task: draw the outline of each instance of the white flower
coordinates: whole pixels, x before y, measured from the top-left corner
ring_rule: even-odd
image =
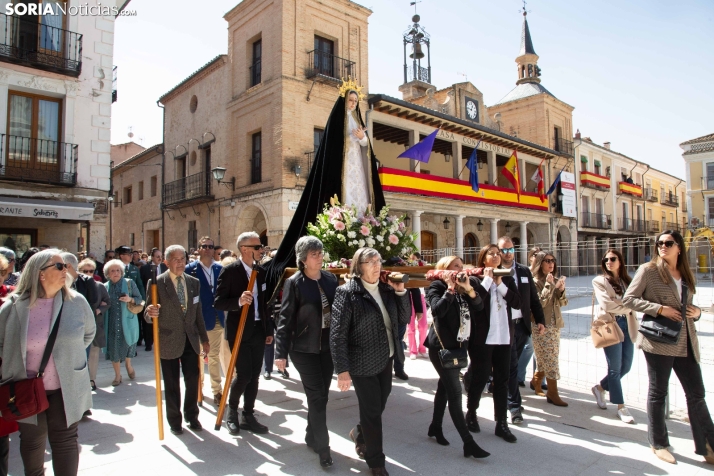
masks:
[[[344,242],[345,240],[346,242],[346,239],[344,235],[339,235],[338,234],[337,239]]]
[[[358,244],[357,240],[354,240],[350,242],[350,246],[351,245],[353,246]]]
[[[328,252],[324,252],[323,261],[328,261],[329,263],[330,256]]]
[[[354,231],[348,231],[347,233],[347,237],[351,239],[357,238],[356,237],[356,232]]]
[[[372,247],[375,245],[375,240],[371,237],[367,237],[365,241],[366,241],[367,246]]]
[[[386,246],[385,250],[386,249],[388,251],[392,250],[391,249],[391,247],[390,246]]]
[[[376,238],[377,241],[381,243],[384,241],[384,237],[380,235],[377,235]]]
[[[366,240],[360,239],[358,243],[359,247],[364,247],[365,245],[365,241]]]

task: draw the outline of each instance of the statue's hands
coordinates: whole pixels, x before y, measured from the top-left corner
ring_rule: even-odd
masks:
[[[356,137],[360,140],[362,140],[365,136],[365,131],[368,129],[361,127],[357,128],[352,131],[355,136]]]

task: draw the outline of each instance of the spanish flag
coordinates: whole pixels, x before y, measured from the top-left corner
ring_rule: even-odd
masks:
[[[517,153],[515,149],[514,150],[508,161],[505,166],[501,172],[506,178],[514,187],[517,193],[518,198],[520,202],[520,194],[519,173],[518,166]]]

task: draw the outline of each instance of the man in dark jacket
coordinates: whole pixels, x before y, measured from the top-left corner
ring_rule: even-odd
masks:
[[[219,311],[226,311],[226,338],[232,351],[236,338],[243,305],[249,306],[235,369],[235,377],[231,384],[228,406],[227,426],[230,434],[237,435],[242,427],[256,433],[268,433],[268,428],[257,421],[254,415],[254,406],[258,391],[260,371],[262,367],[265,344],[269,345],[273,342],[274,325],[266,305],[268,297],[265,281],[265,271],[260,267],[253,289],[247,289],[254,262],[259,262],[262,257],[262,246],[259,235],[254,232],[243,232],[236,241],[241,256],[237,261],[223,268],[218,278],[214,308]],[[238,406],[242,394],[244,398],[244,408],[240,424],[238,425]]]
[[[538,328],[537,332],[541,333],[545,331],[543,311],[532,275],[528,267],[517,263],[515,259],[515,247],[510,237],[504,236],[498,240],[502,268],[508,268],[515,267],[516,274],[515,278],[521,298],[521,306],[520,310],[513,309],[512,314],[515,326],[515,333],[511,348],[508,408],[511,414],[512,424],[519,424],[523,422],[521,411],[522,400],[517,378],[518,362],[524,347],[532,333],[531,314]]]
[[[139,269],[139,273],[142,283],[147,283],[158,276],[168,270],[167,266],[163,261],[162,251],[157,248],[152,248],[150,262],[144,265]],[[146,351],[151,351],[153,344],[153,332],[152,325],[145,321],[140,322],[140,324],[143,328],[144,341]]]

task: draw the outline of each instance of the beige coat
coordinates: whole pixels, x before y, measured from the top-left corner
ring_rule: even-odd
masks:
[[[654,263],[649,263],[640,267],[635,275],[622,300],[625,306],[636,311],[655,317],[660,307],[664,305],[679,309],[682,307],[676,284],[670,275],[669,282],[663,282]],[[683,357],[687,355],[687,342],[690,338],[696,362],[700,361],[700,350],[695,326],[692,319],[684,319],[686,323],[682,330],[677,344],[668,344],[651,341],[638,332],[636,346],[647,352],[660,355]],[[689,289],[687,304],[692,304],[692,293]]]
[[[625,315],[627,320],[629,336],[632,342],[636,341],[639,334],[638,330],[639,326],[635,312],[625,306],[613,288],[603,275],[595,277],[592,282],[595,296],[602,313],[595,312],[595,319],[599,319],[608,322],[614,322],[617,315]],[[622,343],[624,340],[624,334],[621,338]]]
[[[552,284],[548,283],[544,280],[540,281],[538,277],[534,276],[534,281],[537,287],[539,299],[543,309],[546,327],[551,327],[551,317],[555,318],[557,328],[564,328],[565,326],[561,311],[561,307],[567,306],[568,300],[565,295],[565,291],[560,291]]]

